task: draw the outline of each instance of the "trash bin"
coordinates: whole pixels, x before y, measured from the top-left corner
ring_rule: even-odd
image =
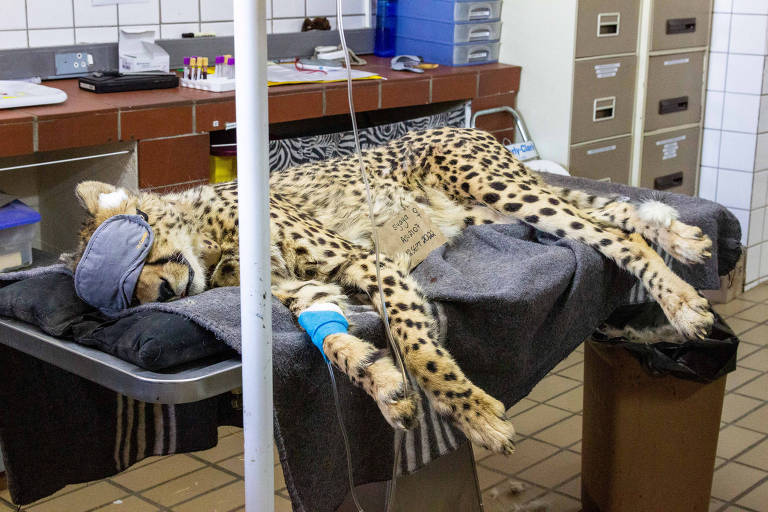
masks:
[[[233,181],[237,179],[237,150],[235,145],[227,145],[225,146],[212,146],[210,153],[210,183],[219,183]]]
[[[632,342],[628,338],[607,335],[599,329],[585,345],[584,394],[582,456],[582,504],[584,512],[603,511],[640,512],[672,510],[708,512],[727,372],[734,371],[738,340],[731,329],[718,317],[709,340],[673,343],[663,340],[650,344]],[[606,324],[622,329],[633,321],[635,328],[661,325],[663,314],[656,303],[623,307]]]

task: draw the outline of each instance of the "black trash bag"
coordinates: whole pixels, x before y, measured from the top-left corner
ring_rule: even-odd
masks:
[[[616,310],[592,336],[592,340],[622,347],[631,353],[651,375],[657,376],[670,375],[683,379],[706,383],[714,381],[735,370],[739,340],[732,330],[716,312],[715,323],[707,339],[676,342],[663,339],[650,343],[641,343],[631,340],[626,336],[615,336],[616,330],[624,330],[629,327],[639,331],[652,328],[662,331],[669,323],[659,305],[656,302],[624,306]]]

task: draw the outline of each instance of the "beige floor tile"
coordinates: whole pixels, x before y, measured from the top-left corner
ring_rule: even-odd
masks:
[[[243,429],[241,427],[231,426],[219,426],[218,429],[219,438],[228,436],[232,434],[241,433]]]
[[[768,433],[768,405],[765,405],[752,412],[737,422],[737,425],[764,433]]]
[[[7,506],[4,502],[0,501],[0,511],[5,512],[16,512],[16,507],[12,507],[8,505]]]
[[[756,305],[752,302],[737,298],[726,304],[719,304],[713,305],[713,309],[723,317],[729,317],[739,312],[754,306]]]
[[[571,379],[551,374],[541,380],[531,392],[528,396],[529,399],[540,402],[544,402],[553,397],[574,388],[580,384]]]
[[[558,491],[580,500],[581,492],[581,478],[580,476],[563,484],[556,489]]]
[[[738,366],[737,366],[736,370],[727,375],[726,390],[729,391],[734,390],[746,382],[751,380],[761,374],[758,371]]]
[[[717,456],[730,459],[734,457],[762,439],[765,435],[733,425],[729,425],[720,432],[718,441]]]
[[[292,506],[290,500],[280,497],[276,496],[274,501],[275,505],[275,512],[293,512]]]
[[[729,501],[767,476],[768,473],[733,462],[729,462],[714,472],[712,492],[712,496],[725,501]]]
[[[573,365],[581,362],[584,360],[584,356],[583,352],[574,351],[565,359],[558,364],[550,373],[557,373],[564,370]]]
[[[719,468],[720,467],[728,462],[728,460],[721,457],[716,457],[715,464],[715,468]]]
[[[768,304],[759,304],[735,314],[735,317],[743,319],[752,321],[758,323],[762,323],[768,321]]]
[[[580,473],[581,465],[581,456],[567,451],[560,452],[549,458],[521,472],[518,476],[522,479],[526,480],[546,488],[553,488],[557,486]],[[560,510],[556,508],[553,510]]]
[[[521,493],[518,487],[521,483],[516,481],[513,493],[512,488],[513,483],[509,481],[505,481],[489,489],[482,493],[483,506],[485,512],[508,512],[518,510],[523,506],[547,492],[540,487],[526,484]]]
[[[274,488],[277,490],[286,487],[284,475],[281,464],[276,464],[274,467]]]
[[[725,396],[722,415],[722,420],[729,423],[744,415],[761,404],[761,401],[731,393]]]
[[[754,322],[733,317],[730,317],[726,322],[737,335],[739,335],[744,332],[754,327],[758,324]]]
[[[579,384],[579,386],[561,395],[547,401],[547,404],[574,412],[580,412],[583,408],[583,386]]]
[[[502,481],[507,479],[506,476],[486,468],[483,466],[478,465],[476,468],[479,486],[482,491],[498,484]]]
[[[195,455],[208,461],[214,462],[226,459],[238,454],[242,454],[244,449],[243,445],[244,439],[239,436],[233,435],[219,440],[217,446],[208,450],[199,452],[195,452]]]
[[[762,348],[745,358],[739,361],[739,365],[752,369],[763,371],[768,371],[768,347],[762,347]]]
[[[560,372],[559,371],[559,375],[574,379],[580,382],[583,382],[584,364],[583,362],[572,366]]]
[[[723,501],[712,498],[710,501],[709,512],[715,512],[719,510],[725,503]]]
[[[176,478],[180,476],[202,468],[205,465],[199,461],[185,455],[177,455],[164,458],[152,464],[143,467],[134,471],[119,474],[111,478],[112,481],[118,484],[134,491],[141,491]]]
[[[768,505],[768,481],[766,481],[737,501],[737,504],[756,510],[765,510]]]
[[[753,301],[758,302],[762,302],[768,300],[768,284],[763,284],[746,292],[739,298]]]
[[[582,417],[578,416],[573,416],[542,431],[536,434],[535,437],[540,440],[561,447],[566,447],[582,439]]]
[[[33,506],[59,497],[77,490],[81,489],[98,482],[90,482],[75,484],[68,485],[51,495],[38,501],[28,505],[25,508]],[[6,500],[10,503],[11,501],[10,497],[9,490],[0,491],[0,497]]]
[[[582,451],[582,442],[580,439],[580,441],[569,447],[568,448],[568,449],[577,453],[581,453]]]
[[[554,493],[550,493],[536,500],[549,506],[548,510],[560,512],[579,512],[581,509],[581,503],[579,500],[569,497]]]
[[[523,398],[506,411],[507,417],[513,417],[537,405],[537,403],[533,401],[526,398]]]
[[[539,405],[528,410],[514,417],[512,420],[517,432],[523,435],[530,435],[538,431],[548,427],[556,422],[561,420],[570,415],[568,412],[546,405]]]
[[[222,467],[239,475],[242,476],[244,475],[244,460],[243,455],[238,455],[236,456],[216,463],[216,465]]]
[[[126,492],[106,481],[100,481],[54,499],[35,505],[24,508],[30,512],[78,512],[87,510],[111,503],[115,500],[126,497]]]
[[[227,512],[245,504],[245,496],[244,483],[241,479],[231,484],[216,490],[207,493],[192,500],[173,507],[174,512]]]
[[[764,375],[744,385],[737,390],[738,393],[743,394],[766,401],[768,401],[768,374],[764,374]]]
[[[768,438],[765,438],[762,442],[737,458],[736,460],[745,464],[757,467],[764,470],[768,471]]]
[[[760,325],[740,335],[740,340],[747,342],[757,345],[765,346],[768,345],[768,325]]]
[[[171,506],[198,496],[212,489],[224,485],[236,479],[228,474],[212,468],[206,467],[188,475],[180,477],[176,479],[142,493],[143,495],[151,500],[164,506]]]
[[[510,476],[516,475],[518,473],[539,462],[543,459],[555,453],[558,450],[554,447],[533,439],[527,439],[517,444],[517,448],[514,454],[509,456],[499,455],[494,455],[483,460],[481,464]]]
[[[165,459],[171,457],[175,456],[151,456],[145,458],[138,462],[134,464],[122,472],[126,473]]]
[[[583,354],[584,350],[584,343],[582,342],[575,350],[575,352],[578,352]]]
[[[762,348],[761,346],[742,341],[738,344],[737,353],[737,358],[739,361],[756,352]]]
[[[96,512],[155,512],[160,510],[159,508],[135,496],[130,496],[125,498],[113,501],[113,502],[103,507],[97,509]]]
[[[472,449],[475,461],[480,461],[494,454],[493,452],[479,445],[473,444]]]

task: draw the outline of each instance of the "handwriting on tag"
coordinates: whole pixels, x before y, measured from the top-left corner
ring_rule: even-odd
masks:
[[[410,270],[414,268],[426,258],[430,252],[444,244],[448,241],[443,234],[431,221],[428,215],[417,206],[413,205],[402,210],[390,218],[379,231],[380,241],[382,252],[392,256],[398,253],[406,253],[410,258]]]

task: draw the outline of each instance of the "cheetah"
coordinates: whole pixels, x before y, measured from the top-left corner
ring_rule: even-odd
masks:
[[[636,236],[652,241],[683,263],[698,263],[710,256],[711,242],[700,229],[678,221],[674,210],[659,204],[635,205],[621,200],[548,185],[536,174],[528,169],[489,134],[473,129],[444,128],[410,133],[386,145],[364,151],[363,158],[368,178],[375,191],[374,220],[379,227],[402,208],[418,205],[450,241],[467,226],[516,219],[548,233],[586,243],[638,278],[663,309],[673,326],[685,337],[704,336],[714,321],[706,300],[667,267],[661,258]],[[297,315],[316,303],[332,303],[346,309],[352,296],[359,295],[380,313],[371,223],[357,158],[341,158],[298,166],[270,176],[270,213],[272,294]],[[167,301],[202,292],[208,288],[239,285],[237,183],[202,186],[177,193],[162,195],[146,192],[133,193],[99,182],[82,182],[75,193],[87,213],[71,264],[75,266],[93,231],[108,217],[122,213],[146,215],[156,237],[136,287],[135,302]],[[502,403],[471,382],[441,343],[427,298],[409,272],[407,258],[401,254],[383,254],[379,265],[391,330],[409,373],[414,376],[435,410],[452,421],[470,440],[501,454],[514,451],[514,429]],[[386,419],[393,427],[410,429],[416,424],[420,406],[417,393],[404,393],[402,378],[389,352],[349,333],[327,335],[322,349],[331,362],[374,399]]]

